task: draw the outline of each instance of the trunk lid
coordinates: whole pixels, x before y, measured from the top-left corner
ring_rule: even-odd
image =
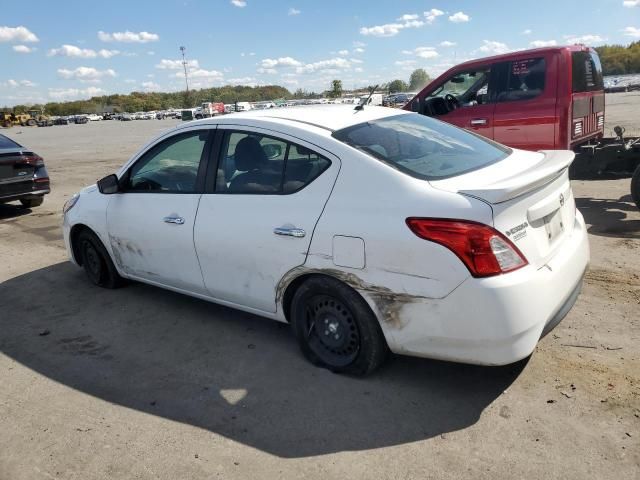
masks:
[[[31,163],[25,162],[22,155],[34,155],[31,153],[13,149],[0,149],[0,185],[5,185],[18,182],[31,181],[33,175],[36,167]]]
[[[510,156],[503,160],[487,167],[461,176],[430,182],[434,187],[479,199],[489,204],[493,211],[494,227],[509,238],[524,255],[529,263],[537,267],[543,267],[572,233],[575,219],[575,203],[568,175],[568,168],[574,158],[574,153],[569,151],[552,151],[530,152],[515,150]]]

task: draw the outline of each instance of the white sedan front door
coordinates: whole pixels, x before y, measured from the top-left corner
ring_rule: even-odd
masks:
[[[276,287],[285,273],[305,262],[314,229],[335,182],[340,166],[338,158],[318,148],[311,148],[285,136],[262,133],[257,129],[224,129],[219,125],[218,130],[223,137],[214,193],[205,193],[201,198],[194,233],[195,244],[207,290],[217,299],[271,314],[276,311]]]
[[[112,195],[107,210],[107,223],[110,245],[114,255],[114,260],[125,274],[133,278],[201,294],[205,292],[203,280],[193,242],[193,228],[199,201],[204,184],[204,171],[210,135],[210,130],[192,130],[165,139],[153,146],[137,160],[120,180],[121,192]]]

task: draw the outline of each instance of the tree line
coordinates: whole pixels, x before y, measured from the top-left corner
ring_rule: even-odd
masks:
[[[0,110],[22,113],[32,110],[40,110],[50,116],[63,116],[84,113],[100,113],[108,111],[118,112],[132,112],[190,108],[209,101],[223,103],[269,101],[276,99],[311,99],[326,96],[336,98],[341,96],[343,92],[341,80],[334,80],[326,91],[316,92],[298,89],[293,93],[283,87],[275,85],[251,87],[247,86],[229,86],[177,92],[134,92],[125,95],[117,94],[91,97],[91,99],[31,105],[17,105],[13,108],[5,107]],[[411,91],[418,91],[431,80],[425,69],[417,69],[410,75],[408,82],[398,79],[379,85],[378,89],[391,93]]]
[[[596,48],[602,64],[604,75],[615,75],[640,73],[640,41],[636,41],[627,46],[617,45],[606,45]]]

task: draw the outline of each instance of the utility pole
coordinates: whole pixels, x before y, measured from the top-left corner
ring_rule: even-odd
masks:
[[[185,53],[186,47],[182,46],[180,46],[180,50],[182,55],[182,62],[184,69],[186,88],[187,96],[189,92],[188,78],[187,63],[185,56]]]

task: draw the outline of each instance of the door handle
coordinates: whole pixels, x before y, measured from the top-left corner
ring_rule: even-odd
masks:
[[[184,218],[177,216],[168,216],[163,218],[163,221],[166,223],[181,225],[183,225],[185,222]]]
[[[470,125],[473,126],[477,126],[486,125],[487,123],[487,119],[483,119],[473,119],[470,121]]]
[[[305,237],[306,233],[303,229],[298,228],[294,227],[278,227],[273,229],[273,233],[277,235],[288,236],[299,238]]]

